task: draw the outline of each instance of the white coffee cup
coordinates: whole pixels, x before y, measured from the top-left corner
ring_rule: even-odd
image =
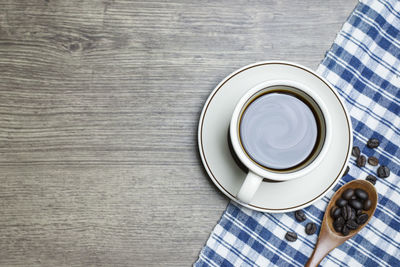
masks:
[[[301,177],[307,174],[316,168],[323,159],[327,151],[331,141],[331,136],[332,132],[330,116],[325,104],[321,99],[316,92],[317,88],[312,89],[300,83],[288,80],[273,80],[261,83],[250,89],[246,94],[241,97],[236,106],[233,113],[230,125],[230,137],[233,149],[238,158],[249,170],[244,182],[236,196],[238,200],[244,203],[250,203],[261,184],[264,178],[275,181],[282,181],[289,180]],[[253,100],[266,93],[277,91],[277,87],[279,91],[284,90],[307,99],[307,103],[312,106],[316,111],[315,118],[320,123],[319,136],[317,142],[315,151],[310,156],[307,161],[292,169],[278,170],[280,169],[272,169],[261,165],[251,158],[242,145],[241,140],[239,127],[242,116],[247,107]]]

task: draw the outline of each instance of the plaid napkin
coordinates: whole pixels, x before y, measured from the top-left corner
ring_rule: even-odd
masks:
[[[354,145],[359,147],[364,155],[377,157],[381,165],[387,165],[391,170],[391,176],[385,179],[378,178],[376,185],[379,196],[377,209],[369,224],[358,234],[333,251],[321,262],[321,266],[400,266],[400,109],[400,3],[396,0],[366,0],[360,2],[346,22],[317,71],[333,85],[342,97],[351,116],[354,133]],[[349,162],[350,170],[349,174],[342,178],[336,187],[323,198],[304,210],[308,220],[302,223],[295,222],[294,212],[283,214],[270,214],[253,211],[231,202],[211,234],[197,261],[194,266],[304,266],[316,243],[318,232],[310,236],[305,234],[304,227],[307,222],[314,222],[320,226],[326,206],[334,192],[342,185],[354,179],[365,179],[367,175],[376,175],[376,168],[369,165],[361,169],[355,166],[355,161],[353,156]],[[369,149],[365,145],[369,138],[376,138],[382,141],[378,149]],[[298,241],[288,243],[284,238],[287,231],[295,231],[298,235]]]

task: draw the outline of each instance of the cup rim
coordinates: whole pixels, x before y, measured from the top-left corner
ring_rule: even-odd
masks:
[[[321,162],[328,150],[331,140],[331,135],[332,133],[330,115],[325,104],[321,99],[316,92],[304,85],[298,82],[287,80],[272,80],[263,82],[253,87],[242,96],[236,105],[230,123],[230,136],[233,149],[241,162],[252,172],[264,178],[277,181],[284,181],[298,178],[305,175],[315,169]],[[286,86],[295,88],[307,94],[315,101],[322,113],[325,123],[325,138],[321,149],[316,157],[307,165],[301,169],[290,172],[283,172],[281,173],[268,170],[257,165],[247,154],[244,150],[239,139],[240,138],[238,128],[239,122],[239,118],[243,108],[252,96],[265,89],[274,86]]]

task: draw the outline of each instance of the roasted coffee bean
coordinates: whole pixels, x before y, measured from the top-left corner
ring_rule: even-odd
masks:
[[[341,233],[345,236],[349,234],[349,230],[346,225],[344,225],[341,232],[343,232]]]
[[[341,208],[341,214],[345,221],[346,220],[348,219],[348,215],[347,206],[345,206]]]
[[[306,234],[311,235],[315,233],[317,229],[317,227],[315,223],[311,222],[306,225],[305,230]]]
[[[368,214],[364,213],[363,213],[359,215],[358,215],[356,219],[357,224],[361,225],[365,223],[368,219],[369,218]]]
[[[297,240],[297,234],[294,232],[287,232],[285,236],[285,239],[291,242],[293,242]]]
[[[368,175],[366,178],[366,180],[373,184],[374,186],[376,183],[377,178],[376,177],[372,175]]]
[[[377,166],[379,163],[379,161],[376,157],[372,156],[368,158],[368,163],[372,166]]]
[[[344,225],[343,224],[339,224],[334,222],[333,224],[333,228],[334,228],[336,232],[341,232]]]
[[[368,193],[362,189],[359,188],[355,190],[355,195],[356,195],[358,199],[363,200],[369,199],[368,198]]]
[[[352,150],[352,155],[356,157],[357,159],[360,155],[360,150],[358,146],[354,146]]]
[[[350,218],[351,214],[351,210],[352,210],[350,206],[348,205],[347,205],[341,208],[341,215],[343,216],[344,220],[348,220]]]
[[[356,161],[356,165],[359,167],[364,167],[366,162],[366,157],[363,155],[362,155],[358,157]]]
[[[333,225],[333,229],[334,228],[336,232],[341,232],[343,227],[343,225],[337,224],[336,225],[334,221]]]
[[[340,217],[335,220],[337,223],[338,224],[344,225],[345,223],[345,219],[342,217]]]
[[[301,222],[302,222],[306,220],[306,216],[302,210],[297,210],[295,213],[295,217],[296,221]]]
[[[363,210],[367,211],[368,210],[370,209],[372,205],[372,201],[369,199],[365,201],[363,205]]]
[[[331,214],[330,212],[332,218],[334,219],[338,218],[341,214],[341,210],[340,208],[335,206],[335,208],[334,206],[331,210]]]
[[[347,166],[345,171],[342,176],[343,177],[347,175],[350,169],[350,168],[351,167]]]
[[[386,166],[382,166],[384,165],[380,166],[377,170],[377,176],[380,178],[386,178],[390,176],[390,169]]]
[[[352,208],[351,211],[350,215],[348,216],[349,218],[349,220],[354,220],[356,217],[356,210]]]
[[[347,212],[347,216],[346,220],[349,220],[350,219],[352,215],[351,215],[353,210],[350,205],[347,205],[346,208]]]
[[[363,208],[363,205],[361,201],[357,200],[350,200],[349,205],[350,203],[350,206],[357,210],[359,210]]]
[[[334,229],[338,232],[341,232],[343,225],[344,227],[345,221],[343,218],[344,217],[340,217],[334,221],[333,224]]]
[[[362,212],[362,210],[357,210],[356,212],[356,216],[360,215]]]
[[[376,148],[378,147],[380,143],[378,139],[374,138],[372,138],[368,140],[367,145],[369,148]]]
[[[350,200],[353,195],[354,195],[354,190],[350,188],[346,190],[342,193],[341,197],[346,200]]]
[[[346,205],[347,204],[347,200],[341,199],[343,198],[338,198],[336,202],[336,204],[338,207],[342,207]]]
[[[356,199],[358,198],[354,195],[350,198],[352,199]]]
[[[350,230],[354,230],[358,228],[359,225],[355,222],[357,221],[352,220],[348,220],[346,223],[346,227],[350,229]]]

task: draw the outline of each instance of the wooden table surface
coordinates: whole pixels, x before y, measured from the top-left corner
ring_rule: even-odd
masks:
[[[294,61],[315,69],[329,48],[342,24],[356,4],[355,0],[300,1],[286,0],[242,1],[200,1],[196,0],[148,1],[106,0],[101,1],[1,0],[0,8],[0,266],[187,266],[192,265],[229,201],[212,183],[202,167],[197,148],[197,124],[203,104],[211,91],[224,77],[236,69],[257,61],[276,59]]]

